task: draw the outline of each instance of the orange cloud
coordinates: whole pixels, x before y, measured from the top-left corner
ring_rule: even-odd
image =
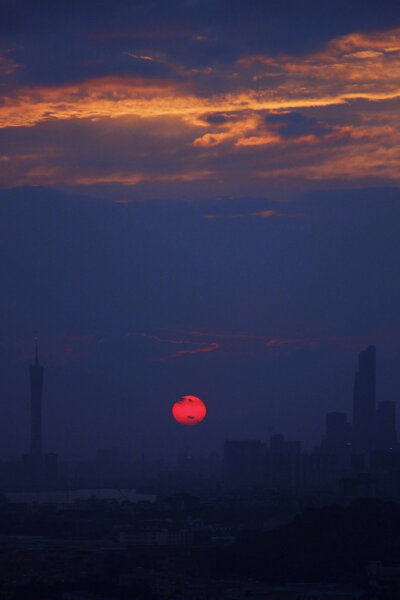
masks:
[[[365,34],[354,33],[330,41],[323,50],[300,57],[259,55],[243,57],[234,66],[234,71],[221,70],[219,90],[226,84],[225,92],[207,93],[197,91],[196,84],[199,73],[173,64],[172,72],[183,76],[168,79],[121,76],[100,77],[63,85],[6,87],[0,107],[0,128],[46,126],[56,121],[93,122],[100,132],[105,123],[123,122],[132,133],[132,148],[135,148],[135,133],[138,123],[145,122],[153,147],[143,152],[137,143],[140,162],[133,153],[128,167],[115,163],[98,169],[94,159],[89,167],[79,167],[79,160],[68,155],[66,144],[60,137],[44,156],[13,153],[7,147],[0,150],[1,179],[8,185],[34,185],[118,183],[125,185],[201,181],[221,184],[232,182],[232,172],[245,183],[274,178],[289,177],[314,180],[328,178],[352,179],[374,177],[398,180],[400,171],[400,120],[396,110],[400,92],[400,27],[392,30]],[[330,122],[320,135],[310,131],[298,136],[283,135],[282,130],[265,119],[266,111],[280,114],[298,110]],[[146,155],[150,158],[159,151],[159,139],[169,161],[178,155],[180,162],[161,172],[152,164],[144,165]],[[8,73],[17,67],[7,54],[0,56],[0,74]],[[105,144],[118,144],[118,132],[108,128]],[[125,53],[144,61],[163,60],[156,55]],[[210,70],[202,69],[201,78],[208,78]],[[332,112],[331,106],[341,107]]]
[[[11,74],[15,71],[21,66],[12,59],[10,55],[13,51],[10,50],[0,53],[0,75],[6,76]]]
[[[313,53],[301,58],[286,56],[273,57],[261,55],[250,56],[239,59],[238,64],[248,68],[256,68],[253,78],[258,81],[265,79],[280,79],[275,88],[279,93],[286,92],[288,96],[299,96],[299,90],[303,90],[301,96],[312,98],[316,92],[322,97],[340,102],[358,98],[363,98],[373,101],[398,97],[400,89],[400,27],[392,30],[367,34],[356,33],[331,40],[322,52]]]
[[[124,54],[131,57],[131,58],[148,61],[155,61],[155,59],[150,56],[144,55],[139,55],[126,51],[124,51],[123,54]]]
[[[243,137],[236,140],[235,146],[261,146],[280,143],[282,140],[280,136],[272,134],[265,135],[261,134],[262,135],[255,136]]]
[[[305,346],[317,346],[321,343],[321,339],[305,338],[272,338],[265,343],[265,346],[269,348],[274,347],[278,347],[285,346],[289,345],[298,347]]]
[[[141,333],[142,337],[148,337],[158,342],[170,344],[175,345],[194,345],[198,346],[197,348],[183,349],[179,350],[172,354],[152,359],[155,361],[164,362],[168,362],[175,359],[185,355],[191,355],[201,353],[206,353],[214,351],[219,348],[219,344],[216,342],[211,342],[201,343],[186,339],[180,340],[172,339],[168,339],[162,338],[156,335],[150,335],[146,333]]]
[[[325,156],[319,157],[311,164],[292,165],[283,167],[257,171],[256,176],[264,178],[279,177],[299,177],[311,180],[320,180],[339,179],[352,180],[355,176],[362,178],[377,177],[394,181],[400,180],[400,146],[394,145],[389,147],[381,146],[375,143],[364,144],[335,149]]]
[[[80,176],[72,177],[65,175],[68,179],[68,183],[73,183],[77,185],[88,185],[102,183],[118,183],[124,185],[135,185],[144,182],[157,182],[161,183],[180,182],[186,182],[195,181],[208,178],[212,175],[211,171],[178,172],[169,174],[147,173],[125,173],[116,171],[105,175]]]
[[[194,349],[190,350],[181,350],[171,355],[159,358],[152,359],[156,361],[166,362],[182,356],[190,354],[191,355],[201,353],[206,353],[215,351],[219,348],[219,344],[216,342],[212,342],[207,346]]]
[[[205,147],[203,148],[209,147],[216,146],[228,140],[232,140],[232,134],[225,132],[227,133],[208,133],[198,138],[193,141],[192,146],[197,147]]]
[[[243,68],[243,73],[239,72],[239,89],[206,97],[195,94],[189,86],[172,81],[125,77],[106,77],[88,80],[80,83],[57,86],[22,87],[4,99],[0,111],[0,127],[31,126],[46,120],[59,119],[100,118],[133,115],[149,118],[159,116],[177,116],[196,123],[206,112],[229,111],[247,111],[278,110],[327,106],[346,103],[355,99],[365,99],[375,101],[400,97],[400,50],[399,29],[367,35],[355,34],[332,40],[323,52],[311,54],[301,58],[286,56],[273,57],[260,55],[244,57],[238,61],[237,67]],[[276,80],[276,85],[268,81],[264,88],[257,82],[257,89],[244,89],[241,80],[249,69],[257,67],[252,78],[259,82],[264,78]],[[154,60],[150,55],[126,54],[144,60]]]
[[[201,116],[210,112],[245,110],[259,111],[319,107],[345,103],[349,100],[363,98],[376,101],[400,96],[400,86],[387,92],[364,92],[360,90],[349,93],[316,96],[314,91],[314,95],[293,97],[288,94],[272,95],[270,90],[238,92],[233,92],[208,98],[202,98],[189,93],[183,86],[163,83],[157,84],[126,78],[110,78],[107,77],[70,86],[47,88],[22,88],[11,96],[5,97],[0,108],[0,128],[9,127],[30,127],[44,121],[74,119],[94,119],[136,116],[143,118],[168,117],[179,117],[188,122],[199,125]]]
[[[229,215],[222,215],[212,214],[204,215],[203,218],[208,219],[235,219],[247,217],[259,217],[263,218],[278,217],[283,217],[292,218],[302,216],[305,214],[301,213],[282,213],[275,210],[261,210],[261,211],[245,213],[240,213]]]
[[[91,168],[86,167],[85,172],[72,170],[63,158],[53,147],[40,152],[12,155],[0,155],[0,176],[4,184],[11,185],[79,185],[86,186],[97,184],[117,183],[126,186],[131,186],[143,183],[155,183],[166,184],[178,182],[188,182],[205,180],[213,176],[211,170],[180,170],[178,165],[173,173],[161,173],[153,170],[145,171],[134,171],[130,169],[126,171],[111,166],[105,173],[96,171],[96,165]]]

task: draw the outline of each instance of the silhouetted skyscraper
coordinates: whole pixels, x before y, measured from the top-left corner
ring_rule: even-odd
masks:
[[[347,417],[346,413],[340,412],[331,412],[326,414],[326,436],[324,442],[324,450],[330,453],[337,454],[343,454],[346,449],[346,445],[349,440],[349,426],[347,422]]]
[[[301,448],[300,441],[294,440],[286,440],[282,434],[273,434],[270,439],[270,446],[265,455],[264,473],[265,483],[270,489],[290,491],[296,487],[296,476],[298,472],[300,454]]]
[[[396,425],[396,406],[395,402],[389,401],[380,401],[378,405],[376,417],[376,423],[375,446],[377,450],[395,450],[397,442]]]
[[[326,456],[325,461],[329,460],[328,456],[334,459],[331,466],[333,478],[337,481],[341,477],[349,472],[351,463],[351,428],[348,422],[346,413],[334,411],[326,414],[326,433],[322,440],[320,449],[322,454]]]
[[[224,447],[224,470],[225,482],[233,487],[257,485],[262,482],[262,461],[264,449],[260,440],[226,440]]]
[[[374,440],[374,430],[376,411],[376,350],[375,346],[369,346],[367,349],[359,353],[358,360],[358,370],[355,375],[353,406],[353,440],[354,450],[359,453],[367,453],[372,449]]]
[[[43,459],[42,438],[42,401],[43,379],[43,366],[39,365],[38,354],[38,347],[36,343],[35,356],[35,363],[29,367],[30,375],[31,407],[31,428],[30,455],[31,463],[34,470],[39,470],[42,466]]]

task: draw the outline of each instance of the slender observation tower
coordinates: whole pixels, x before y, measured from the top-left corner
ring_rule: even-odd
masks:
[[[35,354],[35,363],[31,365],[29,369],[30,373],[31,408],[31,429],[30,452],[30,456],[33,467],[40,468],[42,465],[43,460],[42,437],[42,401],[43,379],[43,374],[44,368],[39,364],[38,353],[38,345],[36,341]]]

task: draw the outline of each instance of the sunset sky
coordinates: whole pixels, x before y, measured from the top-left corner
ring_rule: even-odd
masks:
[[[400,241],[400,4],[390,1],[204,0],[69,2],[0,0],[0,152],[1,358],[0,454],[25,452],[29,418],[27,366],[37,334],[46,371],[46,446],[63,454],[90,455],[99,446],[120,445],[133,455],[144,451],[155,457],[163,443],[174,453],[192,446],[195,451],[219,450],[225,437],[265,439],[278,431],[304,440],[309,447],[319,439],[326,410],[351,410],[352,377],[358,352],[371,342],[378,346],[378,391],[381,399],[396,399],[400,392]],[[170,419],[171,404],[182,394],[198,395],[207,403],[207,419],[190,435]]]

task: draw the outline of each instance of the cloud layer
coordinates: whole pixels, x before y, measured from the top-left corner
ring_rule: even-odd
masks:
[[[342,33],[354,26],[351,14],[322,40],[316,33],[318,22],[323,32],[326,18],[313,7],[316,21],[311,48],[303,43],[306,25],[293,36],[300,44],[290,44],[284,35],[274,46],[255,35],[257,18],[271,26],[260,6],[246,13],[242,2],[224,27],[222,2],[211,27],[204,26],[208,8],[194,2],[199,21],[189,19],[188,3],[177,3],[175,25],[168,21],[151,28],[145,8],[139,2],[135,14],[144,27],[122,28],[118,18],[105,28],[101,18],[86,29],[79,26],[71,6],[69,30],[58,21],[64,13],[54,13],[54,31],[40,38],[23,30],[9,33],[0,55],[0,172],[3,185],[98,186],[114,186],[116,197],[121,184],[131,197],[164,193],[185,196],[244,193],[259,193],[268,185],[286,187],[312,187],[314,182],[329,181],[334,185],[399,184],[400,27],[371,30],[360,20],[361,30]],[[242,33],[234,47],[228,41],[227,32],[236,28],[239,18],[244,19]],[[66,47],[66,35],[75,30],[77,41]],[[274,15],[284,23],[281,11]],[[121,14],[128,9],[122,2]]]

